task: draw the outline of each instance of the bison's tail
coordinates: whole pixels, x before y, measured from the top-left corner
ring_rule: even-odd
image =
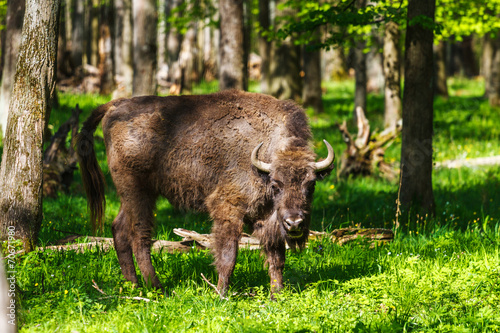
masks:
[[[85,121],[81,130],[77,137],[75,149],[77,153],[79,162],[81,175],[88,202],[88,207],[90,211],[90,217],[94,235],[98,229],[103,230],[103,220],[105,208],[105,182],[103,173],[97,161],[94,146],[94,133],[98,125],[109,108],[109,104],[105,104],[94,110],[89,118]]]

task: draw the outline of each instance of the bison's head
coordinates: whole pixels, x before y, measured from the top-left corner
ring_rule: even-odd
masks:
[[[274,209],[272,219],[277,222],[277,230],[286,240],[290,247],[302,247],[307,239],[309,233],[310,211],[316,180],[322,178],[331,171],[335,155],[330,144],[325,139],[324,142],[328,149],[328,157],[324,160],[316,163],[314,153],[306,147],[298,147],[277,152],[269,164],[258,159],[258,152],[262,144],[258,145],[253,151],[251,157],[252,163],[265,177],[268,188],[268,193],[272,198]]]

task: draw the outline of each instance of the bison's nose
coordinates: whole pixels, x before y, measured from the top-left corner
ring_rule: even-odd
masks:
[[[289,216],[285,217],[285,222],[284,224],[287,231],[294,231],[299,229],[300,225],[303,221],[303,220],[302,216],[298,215],[292,215],[294,216]]]

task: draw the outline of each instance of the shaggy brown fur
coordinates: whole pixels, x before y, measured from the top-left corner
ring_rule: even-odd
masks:
[[[134,254],[146,282],[156,287],[162,287],[151,264],[150,251],[155,201],[160,194],[178,207],[210,213],[213,222],[215,264],[219,274],[218,289],[225,294],[235,265],[239,240],[244,224],[248,225],[260,239],[268,260],[272,291],[282,289],[282,274],[285,258],[285,241],[293,248],[302,248],[307,240],[309,228],[309,213],[316,179],[331,171],[331,166],[319,175],[315,168],[315,155],[309,145],[311,134],[304,111],[291,101],[281,101],[265,95],[233,91],[226,91],[210,95],[166,97],[149,96],[115,100],[96,109],[84,124],[77,141],[82,177],[88,198],[92,221],[101,227],[104,210],[104,179],[96,159],[93,144],[93,134],[101,119],[110,172],[121,200],[121,209],[112,226],[115,246],[122,271],[126,279],[137,283],[132,254]],[[262,142],[257,158],[271,165],[269,174],[253,167],[250,156],[254,148]],[[304,221],[292,231],[284,226],[286,218]]]

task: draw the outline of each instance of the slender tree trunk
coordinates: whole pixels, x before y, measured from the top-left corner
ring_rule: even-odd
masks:
[[[181,49],[179,53],[179,64],[181,83],[181,90],[191,91],[192,89],[193,80],[196,76],[196,61],[195,54],[199,52],[197,52],[197,24],[193,21],[190,28],[187,31],[181,44]]]
[[[481,67],[481,74],[483,75],[485,83],[485,97],[487,97],[489,93],[490,89],[490,81],[491,77],[492,61],[494,53],[494,46],[493,41],[489,34],[486,34],[483,38],[483,49]]]
[[[354,58],[355,80],[355,90],[354,103],[353,118],[355,123],[357,121],[357,117],[356,108],[361,107],[367,113],[367,83],[366,60],[366,55],[363,51],[366,43],[363,41],[358,41],[354,50]],[[356,0],[355,2],[356,8],[362,8],[366,6],[366,0]]]
[[[348,76],[346,61],[344,50],[342,46],[334,46],[333,48],[327,51],[324,51],[325,66],[324,71],[324,80],[328,80],[339,81],[346,79]]]
[[[78,68],[82,66],[83,62],[83,58],[84,22],[84,0],[72,0],[72,23],[71,46],[71,66],[74,72]]]
[[[433,124],[433,88],[429,80],[433,75],[433,31],[419,24],[410,25],[408,22],[407,27],[405,46],[405,81],[403,99],[403,119],[401,161],[401,179],[400,198],[402,207],[406,210],[414,208],[419,212],[435,215],[435,205],[432,187],[432,157],[433,153],[432,146]],[[435,0],[409,0],[407,22],[418,16],[427,16],[434,21],[435,7]]]
[[[275,97],[281,99],[293,99],[297,101],[301,99],[302,95],[302,79],[300,75],[301,70],[300,57],[301,51],[299,46],[294,44],[294,39],[290,36],[282,41],[273,41],[271,47],[269,83],[269,93]],[[281,28],[284,17],[292,17],[297,14],[293,9],[286,7],[281,10],[276,9],[275,25],[277,29]],[[276,7],[285,2],[284,0],[276,1]]]
[[[384,122],[385,128],[395,129],[399,120],[401,119],[401,107],[402,109],[401,94],[400,69],[401,67],[399,42],[400,38],[399,27],[397,23],[391,21],[386,23],[385,30],[383,52],[383,64],[385,80],[385,105]]]
[[[156,43],[157,15],[156,0],[133,0],[133,53],[134,74],[133,79],[133,96],[144,95],[151,95],[156,93]]]
[[[8,1],[7,6],[6,31],[5,42],[2,46],[2,50],[4,61],[2,80],[0,88],[0,135],[5,135],[9,110],[10,95],[11,95],[13,85],[18,53],[21,40],[21,33],[25,9],[25,0],[18,0],[16,1]]]
[[[117,84],[115,91],[113,93],[113,98],[126,97],[130,97],[132,94],[133,70],[133,54],[132,37],[133,33],[132,24],[132,0],[115,0],[115,20],[114,39],[115,47],[114,58],[115,80]]]
[[[322,97],[321,81],[322,77],[321,72],[321,61],[320,52],[318,49],[309,51],[307,45],[303,52],[304,81],[302,98],[304,107],[312,107],[316,113],[320,113],[324,112]]]
[[[446,60],[446,45],[444,41],[440,41],[439,44],[433,46],[434,51],[435,67],[435,73],[434,77],[435,85],[435,94],[444,98],[448,98],[447,79],[445,58]]]
[[[498,36],[493,40],[493,48],[491,64],[489,83],[488,99],[491,106],[500,106],[500,35],[496,35]]]
[[[113,91],[115,84],[113,74],[113,57],[112,24],[113,16],[111,5],[109,4],[101,4],[100,11],[100,18],[99,51],[99,64],[100,86],[100,94],[109,94]]]
[[[0,173],[0,232],[2,240],[6,238],[10,227],[15,229],[15,237],[23,239],[26,250],[31,250],[35,246],[42,219],[42,156],[43,134],[47,114],[51,107],[50,103],[55,90],[56,61],[59,21],[60,0],[27,0],[25,17],[13,91],[10,104],[10,109]]]
[[[260,67],[261,74],[260,83],[261,93],[268,94],[269,92],[269,78],[270,66],[269,68],[270,60],[271,42],[267,38],[264,33],[269,30],[270,26],[270,15],[269,0],[259,0],[259,23],[261,31],[258,38],[259,54],[261,58],[261,69]]]
[[[243,6],[243,0],[219,0],[220,23],[221,35],[220,49],[219,86],[220,90],[231,89],[233,88],[243,90],[247,90],[247,76],[245,72],[244,55],[244,29]]]
[[[159,70],[166,65],[166,21],[167,19],[166,14],[167,4],[167,0],[158,0],[158,16],[157,39],[157,67]]]
[[[99,27],[100,5],[100,0],[91,0],[90,17],[90,27],[91,31],[90,48],[90,64],[95,67],[98,67],[99,61]]]

